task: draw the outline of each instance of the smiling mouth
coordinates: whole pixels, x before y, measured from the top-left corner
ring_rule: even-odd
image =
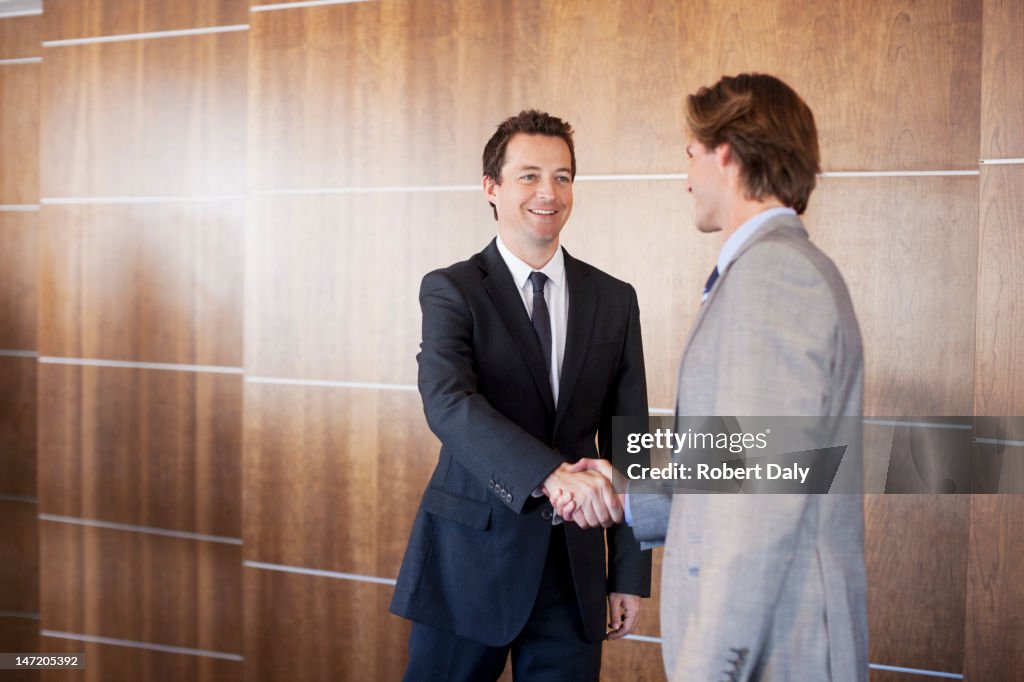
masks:
[[[553,215],[558,211],[553,210],[535,209],[527,209],[532,213],[536,215],[546,216]]]

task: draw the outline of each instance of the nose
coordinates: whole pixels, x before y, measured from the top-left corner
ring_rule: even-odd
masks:
[[[555,194],[554,181],[552,178],[544,178],[538,183],[536,193],[539,198],[550,199],[554,198]]]

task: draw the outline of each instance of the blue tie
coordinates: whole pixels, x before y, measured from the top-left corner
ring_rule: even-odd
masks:
[[[711,273],[708,278],[704,286],[702,298],[702,302],[706,299],[719,276],[719,271],[716,264],[716,266]]]

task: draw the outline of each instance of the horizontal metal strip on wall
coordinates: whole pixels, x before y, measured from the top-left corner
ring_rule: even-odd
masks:
[[[41,9],[37,10],[26,10],[22,11],[0,12],[0,20],[4,19],[24,17],[35,16],[42,16],[44,10]]]
[[[10,610],[0,610],[0,618],[18,618],[38,621],[41,617],[40,613],[34,612],[29,612]]]
[[[40,635],[46,637],[140,649],[201,657],[215,658],[232,661],[243,662],[244,658],[240,655],[231,653],[181,647],[148,642],[121,639],[89,635],[85,634],[48,630],[40,630]]]
[[[0,501],[4,501],[35,505],[38,505],[38,497],[6,494],[0,494]]]
[[[935,671],[897,666],[878,664],[869,664],[869,668],[874,670],[903,673],[933,677],[947,679],[954,679],[961,680],[965,678],[962,674]]]
[[[0,59],[0,65],[34,64],[43,62],[42,57],[25,57],[23,58],[12,58]]]
[[[1024,447],[1024,441],[1018,440],[1007,440],[977,437],[972,440],[976,443],[992,445],[999,445],[1015,447]]]
[[[940,429],[953,430],[972,430],[973,426],[969,424],[956,424],[914,421],[888,420],[882,419],[866,418],[862,421],[865,425],[880,426],[892,426],[910,428]]]
[[[0,212],[38,212],[40,209],[40,204],[0,204]]]
[[[38,352],[27,350],[0,350],[0,357],[11,357],[34,358],[38,358],[39,356]]]
[[[119,368],[151,369],[156,370],[239,375],[243,374],[243,368],[239,367],[185,364],[140,362],[98,359],[43,356],[38,359],[41,364],[49,364]]]
[[[417,392],[417,385],[407,384],[402,384],[321,380],[247,376],[244,380],[248,383],[259,384],[287,385],[339,388],[374,389]]]
[[[117,42],[156,39],[246,31],[251,28],[247,23],[239,25],[232,25],[185,29],[139,33],[55,40],[42,42],[43,48],[48,48],[89,44]]]
[[[1009,165],[1024,164],[1024,158],[1001,158],[999,159],[983,159],[980,161],[981,165]]]
[[[103,204],[155,204],[178,203],[198,203],[239,201],[247,199],[245,194],[232,194],[230,195],[192,195],[170,196],[121,196],[51,197],[41,199],[41,205],[80,205]]]
[[[258,12],[323,6],[332,5],[361,3],[371,1],[369,0],[302,0],[297,2],[277,3],[271,4],[255,5],[250,7],[250,12]]]
[[[241,538],[210,535],[190,532],[98,520],[42,513],[38,515],[39,520],[72,525],[130,532],[174,538],[241,546],[243,542]]]
[[[244,561],[243,566],[257,569],[328,578],[393,586],[397,584],[395,579],[386,578],[356,574],[278,564],[254,561]]]

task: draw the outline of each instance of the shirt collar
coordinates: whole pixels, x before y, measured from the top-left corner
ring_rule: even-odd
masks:
[[[520,259],[511,252],[504,243],[499,235],[497,239],[497,247],[512,276],[517,288],[522,289],[524,288],[530,275],[534,270],[531,266]],[[546,275],[554,286],[561,286],[564,279],[564,255],[560,246],[549,261],[539,271]]]
[[[724,243],[720,252],[717,264],[718,272],[723,274],[741,247],[754,233],[773,217],[784,215],[797,215],[794,209],[786,207],[775,207],[761,212],[749,219],[736,230]]]

